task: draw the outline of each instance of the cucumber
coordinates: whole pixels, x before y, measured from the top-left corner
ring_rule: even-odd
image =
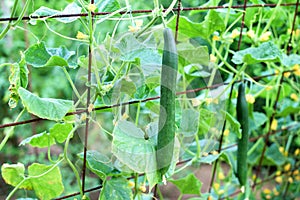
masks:
[[[242,137],[238,140],[237,161],[237,176],[241,186],[245,186],[245,185],[247,181],[247,159],[248,143],[249,125],[248,116],[249,118],[248,111],[248,107],[247,102],[245,96],[245,86],[243,82],[238,86],[238,94],[236,110],[237,114],[237,119],[239,122],[241,126],[242,133]]]
[[[161,176],[165,174],[168,170],[172,161],[174,147],[175,135],[175,107],[176,87],[176,83],[178,67],[178,57],[177,53],[176,44],[171,29],[165,28],[163,32],[164,38],[164,48],[163,53],[161,75],[160,96],[160,109],[158,129],[157,148],[156,154],[157,168]]]

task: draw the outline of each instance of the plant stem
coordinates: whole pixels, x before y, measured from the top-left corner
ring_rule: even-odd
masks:
[[[76,178],[77,182],[80,192],[81,196],[83,196],[83,193],[81,185],[81,181],[80,176],[76,168],[73,164],[69,159],[68,157],[68,153],[67,153],[70,140],[73,136],[74,132],[77,130],[78,126],[75,126],[70,132],[65,142],[64,153],[64,158],[67,162],[72,170]]]
[[[14,126],[12,127],[11,127],[7,134],[5,136],[3,140],[1,141],[0,146],[0,153],[2,149],[5,145],[8,140],[13,134],[13,133],[15,126]],[[21,117],[25,110],[25,108],[23,108],[23,109],[18,115],[14,122],[17,122],[20,118]]]

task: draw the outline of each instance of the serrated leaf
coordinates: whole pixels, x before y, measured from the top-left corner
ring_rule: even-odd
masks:
[[[87,162],[87,166],[91,171],[97,175],[103,180],[105,180],[107,175],[111,172],[113,171],[113,167],[111,165],[111,160],[99,152],[92,150],[91,151],[87,151],[86,158]],[[81,153],[77,155],[79,156],[78,157],[83,160],[84,153]]]
[[[178,132],[182,134],[183,134],[184,137],[194,136],[193,135],[197,134],[199,125],[199,112],[196,111],[192,109],[184,109],[182,113],[182,117],[179,131]]]
[[[65,47],[64,46],[57,48],[46,48],[44,43],[42,42],[43,43],[38,43],[33,45],[26,50],[25,53],[25,58],[26,62],[34,67],[40,68],[41,67],[50,67],[59,66],[63,67],[66,66],[70,66],[69,62],[68,64],[68,59],[76,53],[74,51],[70,51]]]
[[[118,1],[117,0],[96,0],[95,2],[98,8],[98,12],[112,12],[117,10],[120,9],[120,5]],[[100,3],[98,2],[100,1]]]
[[[10,164],[4,163],[1,168],[1,173],[2,177],[6,183],[15,187],[16,186],[22,181],[23,181],[25,177],[24,172],[25,172],[25,168],[23,164],[21,163],[14,164]],[[32,190],[32,187],[30,182],[29,181],[25,181],[19,188],[30,190]]]
[[[69,4],[68,4],[63,11],[60,11],[56,10],[43,6],[42,6],[31,14],[32,17],[49,16],[61,15],[68,14],[78,14],[80,13],[82,8],[77,5],[77,4],[73,2]],[[53,18],[53,20],[56,20],[63,23],[69,23],[77,20],[80,17],[68,17],[64,18],[60,17],[62,18]],[[30,22],[31,24],[35,25],[37,19],[31,19]]]
[[[55,120],[57,121],[62,119],[67,113],[67,112],[73,108],[73,101],[57,99],[49,98],[41,98],[21,87],[18,89],[22,103],[29,113],[33,114],[39,117],[44,119]]]
[[[186,17],[182,16],[180,17],[179,32],[180,33],[188,37],[198,37],[209,38],[213,32],[218,31],[223,31],[225,30],[225,26],[223,18],[215,11],[214,10],[210,10],[206,16],[204,21],[200,23],[197,23],[190,20]],[[172,17],[174,18],[168,23],[168,26],[174,30],[175,30],[176,26],[176,17]]]
[[[104,182],[103,188],[99,197],[99,200],[113,200],[111,199],[118,200],[132,200],[133,198],[133,196],[131,188],[129,186],[128,181],[124,178],[113,178]]]
[[[23,140],[20,144],[20,145],[24,145],[29,144],[34,147],[42,148],[50,146],[56,143],[53,137],[51,137],[46,131],[39,134],[34,135]]]
[[[56,124],[51,128],[50,128],[49,132],[51,137],[52,137],[59,143],[63,143],[67,138],[73,128],[72,124],[67,123],[61,124],[62,123],[58,123]]]
[[[59,196],[64,191],[64,187],[62,181],[62,177],[59,169],[57,166],[40,164],[38,163],[34,163],[28,167],[28,172],[32,186],[38,198],[47,200],[48,199],[52,199]]]
[[[295,65],[296,64],[300,64],[300,55],[294,54],[289,55],[283,54],[282,64],[287,67],[290,67]]]
[[[283,57],[282,53],[278,47],[272,42],[266,42],[259,45],[261,46],[255,47],[250,47],[246,49],[239,51],[235,52],[232,59],[232,62],[236,64],[241,64],[245,63],[250,64],[254,64],[262,62],[274,61],[281,61]]]
[[[251,132],[253,130],[255,130],[259,128],[268,120],[267,116],[263,113],[257,112],[253,112],[253,118],[250,118],[250,123],[249,121],[250,127],[249,125],[250,131]]]
[[[200,189],[201,191],[202,184],[193,173],[192,173],[181,179],[173,180],[168,180],[171,182],[178,188],[182,195],[183,194],[194,194],[199,195],[201,194]]]
[[[179,62],[182,66],[193,65],[200,65],[199,70],[201,70],[202,66],[208,66],[209,62],[209,55],[207,46],[203,46],[195,47],[192,45],[187,45],[183,43],[180,44],[176,46],[178,46],[177,49],[179,57]]]
[[[149,139],[147,141],[144,136],[145,134],[141,129],[136,127],[132,122],[124,121],[118,121],[113,132],[112,152],[120,161],[126,165],[131,169],[139,173],[152,172],[156,170],[155,145],[156,147],[156,135],[148,135]]]
[[[267,149],[265,155],[265,157],[269,160],[274,164],[278,166],[282,165],[286,162],[287,158],[279,151],[279,147],[278,144],[274,143],[269,147]]]
[[[152,73],[156,70],[159,70],[161,65],[162,60],[161,56],[156,49],[156,48],[152,47],[151,44],[139,42],[132,34],[127,34],[114,46],[121,51],[121,55],[120,59],[123,61],[129,62],[133,62],[137,60],[138,59],[143,70],[145,75],[148,75]],[[150,67],[150,72],[149,70]]]
[[[242,137],[241,132],[240,126],[241,127],[240,123],[238,122],[236,118],[235,118],[229,113],[225,111],[220,111],[225,114],[225,117],[226,119],[229,123],[231,127],[233,132],[236,134],[239,139]]]

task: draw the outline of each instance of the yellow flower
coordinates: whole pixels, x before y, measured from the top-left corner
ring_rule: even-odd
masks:
[[[253,173],[252,180],[255,180],[256,179],[256,175],[254,174]]]
[[[94,12],[97,8],[95,4],[90,4],[88,5],[88,9],[90,12]]]
[[[210,54],[210,62],[215,63],[217,61],[217,57],[212,54]]]
[[[224,172],[219,172],[218,175],[218,179],[223,180],[225,179],[225,177],[223,173]]]
[[[206,98],[205,101],[207,105],[211,104],[213,101],[213,99],[211,98]]]
[[[77,39],[82,39],[80,40],[87,39],[89,36],[79,31],[78,32],[76,36]]]
[[[282,183],[282,177],[276,177],[275,180],[277,183]]]
[[[143,24],[143,20],[135,20],[135,24],[137,27],[141,27]]]
[[[135,185],[136,184],[132,181],[129,181],[128,184],[129,187],[134,187]]]
[[[267,188],[263,190],[263,193],[266,194],[271,194],[271,190]]]
[[[298,181],[300,181],[300,176],[299,175],[294,178]]]
[[[298,156],[300,153],[300,149],[298,148],[297,148],[294,153],[295,156]]]
[[[146,188],[145,185],[141,185],[139,188],[140,191],[144,193],[146,192]]]
[[[277,130],[278,123],[276,119],[273,119],[272,123],[271,124],[271,130],[273,130],[273,131]]]
[[[93,111],[94,107],[94,104],[89,104],[88,109],[88,111],[89,113]]]
[[[214,182],[213,187],[215,190],[219,190],[220,186],[220,184],[219,183],[215,183]]]
[[[215,150],[211,152],[213,156],[214,155],[218,155],[219,154],[218,151]]]
[[[227,128],[226,131],[225,129],[223,134],[225,135],[223,136],[228,136],[230,132]]]
[[[279,70],[276,69],[275,72],[276,76],[277,75],[279,74]]]
[[[283,74],[285,78],[288,78],[291,74],[291,72],[286,72]]]
[[[250,94],[246,94],[246,101],[251,104],[252,104],[256,101],[255,100],[254,96]]]
[[[266,195],[266,199],[271,199],[272,198],[271,195]]]
[[[283,154],[284,152],[284,147],[279,147],[279,151]]]
[[[299,64],[295,64],[292,69],[294,70],[294,74],[298,76],[300,76],[300,69]]]
[[[290,98],[295,101],[299,101],[297,100],[299,99],[297,94],[293,93],[290,95]]]
[[[231,38],[233,39],[239,36],[240,35],[240,31],[239,31],[236,29],[234,29],[231,34]]]
[[[220,39],[220,37],[216,35],[214,35],[212,39],[214,41],[219,41]]]
[[[204,152],[202,153],[203,157],[209,156],[208,155],[208,153],[206,152]]]
[[[129,116],[126,112],[122,115],[122,119],[125,120],[129,118]]]
[[[281,175],[281,171],[277,171],[275,174],[276,176],[280,176]]]
[[[247,36],[252,39],[256,38],[255,37],[255,32],[253,30],[249,30],[247,33]]]
[[[293,183],[293,178],[291,177],[288,178],[289,183]]]
[[[192,101],[192,105],[195,107],[200,105],[201,103],[202,102],[198,99],[194,98],[190,101]]]
[[[266,85],[266,90],[268,91],[272,90],[273,87],[268,85],[267,87]]]
[[[218,194],[221,195],[225,193],[225,191],[226,190],[222,189],[218,191]]]
[[[279,193],[275,187],[273,190],[274,195],[277,196],[279,195]]]
[[[264,33],[259,37],[261,38],[259,38],[261,42],[264,42],[269,40],[271,35],[271,31],[270,33],[269,31]]]
[[[132,25],[128,26],[130,32],[136,32],[140,30],[143,23],[143,20],[135,20],[134,22],[134,26],[130,26]]]
[[[298,175],[299,174],[299,170],[295,170],[293,173],[293,175]]]
[[[284,166],[284,171],[289,171],[291,168],[291,164],[289,163]]]
[[[130,32],[136,32],[140,29],[137,27],[133,26],[129,25],[131,26],[128,26]]]
[[[213,197],[212,196],[208,196],[207,200],[213,200]]]

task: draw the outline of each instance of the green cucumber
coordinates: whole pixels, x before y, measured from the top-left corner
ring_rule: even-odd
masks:
[[[248,117],[249,117],[248,111],[248,107],[245,95],[245,86],[243,82],[238,86],[238,94],[236,110],[237,114],[237,119],[239,122],[241,126],[242,133],[242,137],[238,140],[237,161],[237,176],[241,186],[245,186],[245,185],[247,181],[247,157],[248,145],[249,125]]]
[[[175,135],[175,107],[176,87],[176,83],[178,67],[178,57],[177,53],[176,44],[171,29],[165,28],[163,32],[164,38],[164,48],[163,53],[161,74],[160,99],[160,109],[158,130],[157,147],[156,157],[157,165],[157,169],[162,177],[168,170],[172,161],[174,147]]]

